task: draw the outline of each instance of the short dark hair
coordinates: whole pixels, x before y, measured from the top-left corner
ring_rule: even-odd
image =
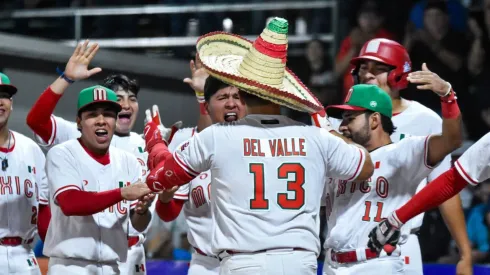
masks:
[[[204,97],[206,102],[209,102],[210,98],[219,91],[219,90],[227,87],[231,85],[227,84],[216,78],[211,76],[208,76],[205,82],[204,89]]]
[[[392,135],[395,131],[398,128],[396,127],[395,127],[392,120],[388,117],[384,115],[380,114],[381,118],[381,123],[383,130],[384,131],[390,135]],[[374,114],[374,112],[370,110],[366,110],[365,113],[367,119],[370,115]]]
[[[135,79],[131,79],[127,76],[123,74],[112,74],[105,78],[101,84],[99,84],[110,89],[114,91],[115,92],[120,88],[127,91],[131,91],[133,93],[137,96],[139,92],[140,88],[138,81]]]
[[[261,98],[253,94],[247,92],[241,91],[240,92],[240,98],[242,98],[247,106],[259,106],[271,104],[272,102],[269,101]]]

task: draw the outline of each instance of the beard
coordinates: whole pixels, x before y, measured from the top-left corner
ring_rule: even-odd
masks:
[[[350,137],[347,137],[353,140],[356,143],[364,147],[366,146],[370,139],[370,128],[368,123],[366,123],[360,130],[355,132],[351,132]]]

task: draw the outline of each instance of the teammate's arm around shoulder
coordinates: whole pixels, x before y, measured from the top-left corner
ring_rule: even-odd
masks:
[[[374,167],[369,153],[365,148],[346,139],[334,131],[328,132],[324,129],[320,129],[322,136],[322,143],[325,144],[324,148],[325,152],[328,177],[351,181],[358,180],[366,180],[371,177],[374,171]]]

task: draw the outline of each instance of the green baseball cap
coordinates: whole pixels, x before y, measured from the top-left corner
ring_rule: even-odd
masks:
[[[389,95],[376,85],[363,84],[359,84],[352,87],[346,97],[344,105],[334,105],[326,107],[327,115],[332,117],[341,118],[343,112],[348,110],[359,111],[368,110],[380,113],[380,114],[390,118],[392,117],[392,102]]]
[[[17,88],[11,84],[10,80],[8,76],[2,73],[0,73],[0,91],[4,91],[8,93],[12,96],[17,93]]]
[[[104,103],[114,108],[116,112],[120,112],[122,108],[118,102],[117,104],[117,97],[116,93],[112,90],[103,86],[97,85],[82,90],[79,94],[77,108],[79,113],[83,109],[93,104],[100,103]]]

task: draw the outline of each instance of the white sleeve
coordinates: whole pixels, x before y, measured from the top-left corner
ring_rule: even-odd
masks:
[[[195,130],[195,128],[185,128],[177,131],[174,135],[171,142],[168,147],[168,148],[170,152],[174,152],[175,150],[180,144],[189,139],[192,137]]]
[[[38,188],[39,199],[39,203],[45,205],[49,205],[49,188],[45,171],[46,159],[44,154],[39,146],[35,144],[34,152],[35,156],[36,173],[36,184]]]
[[[178,165],[182,168],[189,174],[196,177],[202,172],[209,170],[211,166],[211,163],[214,152],[214,127],[209,127],[199,133],[194,134],[193,137],[183,143],[173,152],[173,156]]]
[[[337,118],[332,118],[330,117],[328,118],[331,124],[331,127],[336,131],[340,133],[339,129],[342,122],[342,120]]]
[[[46,171],[48,179],[49,190],[52,199],[56,202],[56,197],[61,193],[68,190],[82,190],[82,184],[76,168],[75,161],[76,161],[67,151],[62,148],[55,146],[48,151],[46,162]]]
[[[490,178],[490,133],[488,133],[464,152],[462,156],[455,162],[455,166],[458,172],[468,183],[472,185],[476,185]]]
[[[354,145],[347,144],[344,140],[331,134],[326,129],[320,129],[321,135],[322,150],[324,150],[323,155],[325,156],[327,176],[328,177],[349,181],[355,179],[361,172],[366,158],[364,150]]]
[[[173,199],[185,200],[187,201],[189,197],[189,193],[190,183],[188,183],[186,184],[179,187],[179,188],[174,195]]]
[[[402,139],[399,143],[399,147],[397,151],[397,160],[401,166],[400,173],[408,182],[412,182],[418,185],[422,180],[428,176],[435,166],[430,166],[428,163],[428,159],[429,141],[432,135],[424,136],[410,137]]]
[[[51,115],[52,131],[51,135],[47,143],[39,136],[35,134],[35,139],[38,144],[43,147],[48,147],[56,145],[72,139],[78,138],[80,136],[80,132],[78,131],[76,123],[69,121],[57,116]]]

